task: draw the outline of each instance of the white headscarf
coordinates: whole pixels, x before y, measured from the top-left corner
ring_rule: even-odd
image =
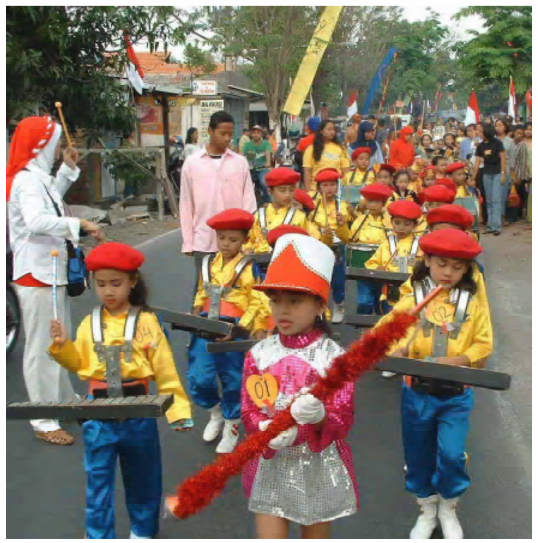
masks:
[[[60,124],[55,123],[54,131],[47,145],[41,150],[37,156],[28,163],[28,166],[33,166],[38,168],[48,174],[51,172],[55,159],[55,150],[62,134],[62,128]]]

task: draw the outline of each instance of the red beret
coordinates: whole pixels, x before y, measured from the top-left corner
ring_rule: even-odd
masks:
[[[370,200],[387,201],[393,194],[393,190],[389,187],[385,185],[379,183],[376,183],[366,186],[360,190],[361,195],[365,198]]]
[[[462,162],[458,162],[450,164],[446,167],[445,171],[448,175],[458,170],[467,168],[467,164]]]
[[[451,179],[445,178],[441,178],[443,179],[436,179],[434,185],[440,185],[445,187],[451,190],[455,193],[457,192],[457,186],[453,180]]]
[[[389,213],[392,217],[400,217],[406,219],[412,220],[416,220],[421,217],[422,213],[421,207],[417,204],[411,201],[405,200],[399,200],[390,204],[387,209]]]
[[[369,155],[370,157],[372,154],[372,150],[368,147],[361,147],[354,150],[351,157],[353,161],[359,156],[359,155],[364,153]]]
[[[413,128],[410,126],[406,126],[400,130],[400,134],[406,135],[409,134],[413,134],[414,132]]]
[[[272,170],[268,172],[265,178],[268,187],[274,187],[284,185],[292,185],[297,184],[300,180],[300,174],[294,170],[286,167],[280,167]]]
[[[396,172],[396,168],[393,166],[389,164],[384,163],[379,165],[379,171],[384,170],[389,172],[392,174],[394,174]]]
[[[474,240],[472,236],[462,231],[450,229],[442,229],[422,236],[419,241],[419,246],[425,254],[450,258],[471,260],[477,257],[483,250],[481,245]]]
[[[247,231],[251,229],[254,223],[254,216],[250,213],[242,209],[232,208],[233,209],[228,209],[214,216],[207,220],[207,225],[214,230],[240,230]]]
[[[439,223],[447,223],[457,225],[466,230],[470,229],[474,222],[474,218],[472,214],[463,207],[459,205],[451,204],[447,204],[431,210],[428,212],[426,218],[429,226]]]
[[[138,270],[144,262],[145,258],[144,254],[131,246],[117,242],[107,242],[96,247],[86,256],[85,261],[88,271],[92,272],[104,269],[113,269],[126,272],[130,272]]]
[[[308,210],[311,211],[315,209],[316,205],[314,201],[308,193],[300,189],[296,189],[294,195],[294,199],[301,204]]]
[[[267,235],[267,241],[271,247],[274,247],[278,239],[282,236],[286,234],[300,234],[304,235],[309,236],[309,233],[304,229],[300,227],[291,225],[280,225],[270,231]]]
[[[337,169],[332,168],[328,168],[320,171],[316,176],[315,180],[317,183],[328,182],[337,182],[340,178],[340,174]]]
[[[421,203],[428,202],[432,202],[453,203],[455,198],[455,192],[447,188],[446,186],[434,184],[420,192],[418,196]]]

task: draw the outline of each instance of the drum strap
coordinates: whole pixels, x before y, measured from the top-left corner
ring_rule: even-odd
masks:
[[[102,320],[103,306],[98,306],[93,309],[91,320],[91,327],[94,345],[94,349],[100,362],[105,364],[105,368],[108,393],[109,397],[113,397],[118,398],[123,396],[121,369],[121,353],[124,353],[124,359],[126,363],[132,362],[133,348],[132,343],[136,333],[137,325],[142,308],[138,306],[132,306],[129,311],[125,322],[124,333],[124,345],[104,345],[103,323]]]
[[[436,326],[427,320],[425,314],[425,310],[422,310],[420,314],[421,320],[419,325],[423,328],[424,336],[429,337],[432,329],[434,329],[434,357],[446,356],[448,343],[448,339],[457,339],[462,325],[467,318],[468,305],[472,297],[468,290],[458,289],[453,289],[450,294],[451,302],[456,302],[456,309],[453,323],[450,323],[450,329],[448,333],[445,333],[440,326]],[[435,286],[429,277],[422,281],[417,281],[413,283],[414,296],[417,304],[421,302],[424,298]],[[443,340],[440,338],[444,336]]]
[[[203,287],[206,294],[210,299],[210,306],[208,314],[208,318],[216,320],[220,319],[220,304],[222,297],[228,294],[235,286],[241,274],[252,261],[251,256],[245,256],[235,265],[233,277],[226,285],[216,285],[211,282],[210,266],[214,255],[206,255],[203,260],[202,265],[202,275]]]
[[[353,242],[355,238],[356,235],[358,234],[365,223],[369,216],[369,211],[366,211],[365,215],[363,219],[355,231],[351,236],[350,241]]]
[[[319,208],[321,204],[321,200],[318,200],[318,201],[315,208],[313,215],[311,219],[311,222],[315,222],[315,219]],[[316,194],[314,197],[315,198],[318,193],[317,191]]]
[[[397,249],[397,243],[396,236],[393,234],[388,234],[389,247],[390,249],[391,254],[394,254]]]
[[[419,246],[419,237],[417,236],[415,236],[413,241],[412,244],[409,257],[415,258],[418,252]]]
[[[260,227],[262,231],[264,238],[267,236],[267,224],[266,209],[267,208],[263,207],[258,210],[258,216],[260,224]]]

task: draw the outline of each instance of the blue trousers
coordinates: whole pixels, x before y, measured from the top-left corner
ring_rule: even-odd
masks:
[[[362,315],[380,314],[380,297],[382,293],[383,283],[364,280],[356,280],[357,286],[358,301],[357,314]]]
[[[346,248],[344,244],[338,246],[334,249],[335,257],[335,263],[331,280],[331,285],[333,300],[336,304],[344,303],[345,295],[346,273]]]
[[[220,403],[225,419],[231,420],[240,418],[240,402],[244,357],[244,353],[237,352],[223,353],[207,353],[206,346],[208,341],[193,334],[189,348],[189,364],[187,373],[189,393],[195,403],[205,409],[209,409]],[[222,399],[219,392],[217,377],[220,381],[222,389]]]
[[[474,404],[474,393],[470,387],[460,396],[435,396],[416,392],[404,384],[402,392],[401,414],[402,418],[402,430],[405,458],[407,466],[406,489],[423,499],[437,493],[447,500],[459,496],[470,486],[470,478],[466,470],[465,444],[469,426],[469,416]]]
[[[119,458],[125,493],[125,500],[131,523],[131,531],[138,536],[151,538],[157,535],[159,528],[159,518],[162,490],[162,470],[160,444],[156,419],[144,418],[131,418],[121,422],[111,422],[91,419],[83,424],[83,434],[85,446],[85,466],[87,483],[86,494],[86,534],[88,539],[115,539],[114,493],[116,465]]]
[[[503,187],[500,182],[501,174],[483,174],[483,180],[487,209],[487,216],[488,220],[487,224],[487,228],[499,232],[502,230],[502,215],[504,214],[503,203]]]

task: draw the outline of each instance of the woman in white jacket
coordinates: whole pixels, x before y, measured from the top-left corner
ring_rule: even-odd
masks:
[[[25,382],[30,400],[34,402],[56,402],[75,399],[75,394],[66,371],[60,368],[46,353],[50,344],[49,323],[53,313],[52,290],[52,264],[51,251],[58,250],[58,317],[70,325],[70,305],[66,290],[67,280],[67,253],[65,240],[70,240],[76,247],[82,230],[100,240],[104,237],[100,227],[92,222],[66,216],[62,197],[81,172],[76,165],[78,156],[74,148],[63,151],[63,162],[55,178],[50,175],[54,161],[60,157],[60,147],[61,127],[48,116],[26,118],[19,123],[11,143],[6,175],[10,242],[14,260],[13,277],[21,305],[26,340],[23,366]],[[71,445],[74,441],[73,437],[61,429],[58,420],[31,420],[36,437],[57,445]]]

